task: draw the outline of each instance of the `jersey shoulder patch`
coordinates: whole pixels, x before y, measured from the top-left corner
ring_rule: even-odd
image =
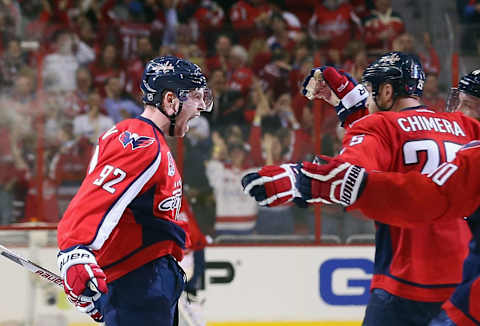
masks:
[[[139,148],[143,148],[147,147],[151,145],[155,142],[155,139],[152,137],[137,134],[137,133],[128,130],[124,130],[119,136],[118,139],[123,146],[123,148],[127,148],[129,144],[132,151]]]

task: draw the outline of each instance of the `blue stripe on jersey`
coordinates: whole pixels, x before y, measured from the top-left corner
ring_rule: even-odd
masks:
[[[375,239],[376,244],[375,257],[375,261],[374,274],[385,275],[399,282],[410,285],[422,288],[444,288],[455,287],[459,284],[433,284],[435,285],[417,283],[406,280],[393,275],[390,272],[390,268],[393,258],[393,253],[391,237],[390,230],[390,226],[379,222],[375,222],[377,227]]]
[[[153,214],[154,201],[155,187],[153,187],[137,198],[128,206],[132,211],[136,221],[138,223],[142,226],[143,235],[143,245],[150,245],[161,241],[172,240],[176,242],[181,248],[185,248],[186,236],[185,231],[179,226],[171,221],[158,217]]]
[[[388,225],[379,222],[375,222],[376,228],[375,242],[376,246],[375,255],[375,261],[374,274],[389,274],[390,265],[392,261],[393,257],[392,243],[390,233],[390,229]]]
[[[479,140],[476,140],[472,141],[464,145],[459,149],[462,150],[463,150],[471,148],[480,146],[480,142]]]

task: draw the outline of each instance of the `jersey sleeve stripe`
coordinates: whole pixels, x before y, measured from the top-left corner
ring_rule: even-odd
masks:
[[[159,147],[158,153],[155,159],[143,173],[137,177],[133,183],[129,185],[123,193],[111,207],[103,218],[102,222],[97,230],[94,240],[88,246],[93,250],[97,250],[101,249],[105,242],[109,237],[111,233],[118,223],[126,208],[139,193],[145,185],[157,171],[161,161],[161,152]]]

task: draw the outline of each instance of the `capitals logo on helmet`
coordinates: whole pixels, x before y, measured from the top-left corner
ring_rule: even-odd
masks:
[[[390,52],[383,55],[367,67],[363,74],[362,81],[371,83],[373,96],[375,97],[379,90],[379,86],[383,83],[388,83],[392,85],[394,93],[394,97],[401,96],[416,96],[421,97],[423,94],[423,88],[426,78],[420,61],[416,55],[399,52]]]
[[[206,78],[203,74],[199,66],[188,61],[174,56],[165,56],[150,60],[146,65],[142,78],[140,86],[143,94],[143,103],[156,106],[158,107],[161,104],[163,92],[168,90],[174,92],[181,99],[182,92],[198,88],[206,87],[207,83]]]

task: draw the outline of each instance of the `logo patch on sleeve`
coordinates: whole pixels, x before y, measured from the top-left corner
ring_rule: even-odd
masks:
[[[134,150],[138,148],[144,148],[149,146],[155,142],[155,138],[145,136],[141,136],[135,133],[132,133],[128,131],[123,131],[119,136],[119,140],[125,149],[130,143],[133,151]]]

